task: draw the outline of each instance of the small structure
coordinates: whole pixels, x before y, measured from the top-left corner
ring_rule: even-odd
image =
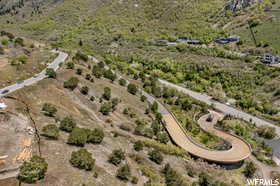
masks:
[[[240,40],[240,36],[236,35],[231,35],[233,36],[223,37],[222,37],[215,39],[215,42],[221,44],[226,44],[232,42],[236,42]]]
[[[3,101],[1,97],[0,98],[0,110],[3,110],[7,108],[7,106]]]
[[[271,53],[266,53],[260,60],[262,63],[267,64],[271,64],[269,65],[275,64],[279,64],[280,62],[279,56],[275,54]]]
[[[214,115],[213,114],[209,114],[207,118],[206,119],[207,122],[212,122],[214,118]]]

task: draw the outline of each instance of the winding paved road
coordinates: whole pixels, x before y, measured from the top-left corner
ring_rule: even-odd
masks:
[[[160,83],[169,87],[174,88],[186,94],[187,94],[195,99],[199,100],[209,105],[213,104],[214,108],[220,111],[225,114],[226,114],[242,119],[246,121],[254,123],[258,126],[264,125],[268,126],[275,127],[277,133],[280,137],[280,127],[272,124],[272,123],[269,122],[254,116],[242,111],[235,108],[231,106],[218,102],[212,99],[212,97],[208,96],[208,95],[196,92],[188,89],[160,79]]]
[[[46,73],[46,69],[43,70],[43,71],[38,74],[34,75],[34,76],[19,83],[16,83],[14,84],[1,89],[0,90],[0,96],[2,96],[15,91],[24,87],[27,86],[31,85],[47,77]],[[47,68],[51,68],[55,70],[56,71],[59,67],[60,64],[65,61],[68,56],[68,54],[61,51],[59,51],[53,50],[52,52],[60,54],[47,66]]]
[[[251,148],[249,144],[240,138],[224,132],[216,129],[212,126],[217,122],[219,118],[219,114],[213,114],[214,116],[213,121],[210,123],[206,122],[208,115],[203,116],[199,119],[198,123],[206,130],[212,132],[216,135],[220,137],[230,143],[232,147],[228,150],[211,150],[193,141],[189,135],[185,131],[174,115],[161,103],[152,96],[142,90],[142,94],[147,97],[147,101],[151,103],[155,101],[158,103],[158,111],[162,114],[166,129],[174,142],[179,146],[191,154],[195,156],[212,162],[230,164],[239,162],[247,158],[251,155]]]

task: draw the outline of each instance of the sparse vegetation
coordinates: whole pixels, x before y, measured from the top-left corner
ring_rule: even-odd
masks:
[[[92,154],[85,149],[86,148],[81,148],[80,150],[72,152],[70,162],[74,167],[76,167],[80,169],[84,169],[88,171],[92,170],[95,163],[95,159],[92,158]]]

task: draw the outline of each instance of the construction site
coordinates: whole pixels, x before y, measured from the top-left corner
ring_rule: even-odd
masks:
[[[34,135],[33,129],[30,125],[29,119],[24,113],[19,111],[24,111],[24,107],[20,104],[14,100],[6,99],[2,97],[0,99],[0,147],[1,145],[0,152],[0,173],[2,173],[0,177],[8,177],[12,174],[16,174],[19,167],[23,161],[28,160],[32,155],[33,133]]]

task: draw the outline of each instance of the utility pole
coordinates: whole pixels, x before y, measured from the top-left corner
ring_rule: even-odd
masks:
[[[250,24],[248,20],[248,24],[250,31],[251,34],[255,45],[257,48],[257,42],[254,34]]]

